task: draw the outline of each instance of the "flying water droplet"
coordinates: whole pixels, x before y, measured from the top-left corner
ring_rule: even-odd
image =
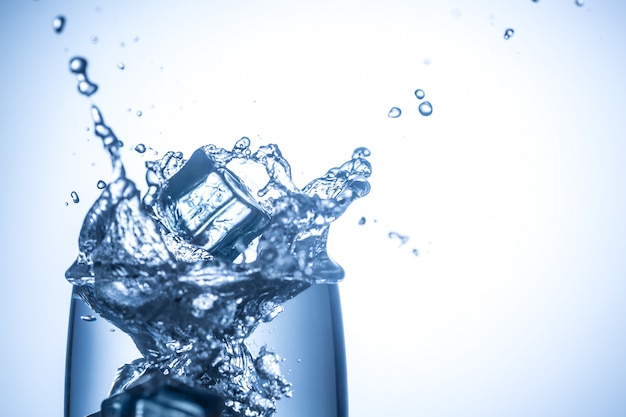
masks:
[[[91,322],[96,321],[96,317],[93,315],[83,315],[79,318],[84,321],[87,322]]]
[[[421,115],[426,116],[430,116],[432,113],[433,109],[431,103],[428,101],[424,101],[419,105],[418,109]]]
[[[369,149],[365,147],[359,147],[354,150],[354,151],[352,155],[352,159],[363,158],[370,157],[371,153]]]
[[[419,253],[418,249],[414,248],[412,251],[412,254],[417,257],[418,255],[419,257]]]
[[[70,60],[69,68],[71,72],[76,75],[76,78],[78,82],[78,89],[80,93],[86,96],[90,96],[96,92],[98,87],[95,83],[90,82],[88,78],[86,73],[87,69],[87,62],[85,58],[79,57],[75,57]]]
[[[146,151],[146,146],[143,144],[139,144],[135,146],[135,151],[142,154],[143,153]]]
[[[137,116],[140,117],[143,115],[143,114],[141,110],[138,110],[136,113]]]
[[[361,217],[359,220],[358,224],[360,225],[364,225],[366,223],[366,219],[365,217]]]
[[[119,62],[117,65],[117,66],[120,70],[124,70],[125,68],[125,64],[123,62]]]
[[[250,140],[249,138],[244,136],[237,141],[234,146],[233,149],[234,152],[244,152],[249,149],[250,145]]]
[[[80,200],[78,195],[76,191],[72,191],[70,195],[74,203],[79,203]]]
[[[393,107],[389,110],[388,115],[388,117],[391,118],[396,118],[400,116],[401,114],[401,109],[397,107]]]
[[[52,22],[53,30],[54,28],[55,33],[60,34],[63,32],[65,26],[66,20],[65,16],[59,15],[54,18]]]
[[[425,96],[425,92],[421,89],[416,89],[414,95],[415,93],[416,98],[420,99],[420,100],[424,98]]]
[[[90,38],[90,39],[92,43],[93,44],[97,44],[99,40],[98,36],[95,35]]]
[[[107,184],[103,180],[99,180],[97,184],[97,188],[99,189],[103,189],[106,188]]]
[[[405,244],[409,241],[409,237],[405,235],[400,234],[400,233],[391,231],[393,232],[389,232],[388,237],[393,240],[397,240],[399,242],[399,246],[403,246]]]
[[[504,39],[507,40],[511,38],[514,34],[514,30],[511,28],[507,28],[504,33]]]
[[[575,3],[576,5],[580,7],[584,6],[584,0],[576,0]]]

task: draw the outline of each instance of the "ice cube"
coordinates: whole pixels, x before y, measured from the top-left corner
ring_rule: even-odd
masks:
[[[206,249],[216,257],[228,261],[234,260],[253,239],[261,234],[262,230],[269,222],[269,216],[260,206],[237,176],[225,168],[218,168],[202,149],[198,149],[192,155],[185,165],[174,175],[169,180],[162,189],[159,200],[160,211],[167,228],[172,232],[179,235],[188,242]]]

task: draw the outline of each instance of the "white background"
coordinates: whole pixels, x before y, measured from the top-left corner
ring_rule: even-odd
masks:
[[[349,158],[354,148],[366,145],[372,152],[372,194],[356,203],[331,230],[329,252],[348,272],[341,284],[352,416],[618,416],[626,414],[626,289],[624,168],[626,153],[625,105],[626,3],[588,0],[581,8],[572,0],[460,1],[231,1],[4,1],[0,7],[0,127],[3,279],[0,284],[1,383],[2,415],[56,417],[62,415],[63,380],[70,286],[62,276],[75,257],[77,235],[86,210],[97,195],[96,181],[111,176],[105,153],[90,130],[89,106],[95,102],[128,149],[125,159],[139,182],[144,156],[130,151],[141,142],[159,151],[180,150],[187,153],[206,142],[229,148],[241,135],[250,137],[254,146],[276,142],[291,164],[296,182],[302,184]],[[91,99],[79,95],[67,62],[77,54],[89,59],[88,74],[100,89]],[[422,88],[435,109],[430,117],[420,116],[413,90]],[[56,35],[51,20],[60,13],[68,19],[64,33]],[[388,237],[390,231],[410,237],[406,245]],[[386,117],[393,105],[403,109],[399,119]],[[69,192],[76,190],[82,201],[73,205]],[[512,39],[502,39],[506,28],[515,29]]]

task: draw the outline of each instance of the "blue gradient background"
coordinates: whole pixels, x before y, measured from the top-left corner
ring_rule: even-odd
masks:
[[[351,416],[359,417],[387,415],[432,416],[626,416],[626,287],[624,167],[626,160],[625,92],[626,2],[589,0],[580,8],[572,0],[466,1],[229,1],[3,1],[0,7],[1,172],[2,218],[4,280],[0,282],[0,353],[3,359],[2,416],[62,416],[63,381],[70,287],[62,275],[75,256],[77,236],[83,216],[97,194],[97,179],[109,180],[110,168],[98,141],[88,132],[90,103],[98,103],[107,121],[128,146],[127,165],[139,167],[131,175],[140,180],[144,156],[129,151],[140,142],[162,152],[173,149],[188,153],[205,142],[228,147],[241,136],[249,136],[255,145],[277,142],[291,164],[296,182],[302,184],[349,157],[355,146],[369,146],[374,170],[372,194],[355,204],[330,232],[330,253],[348,272],[341,289],[346,337]],[[89,59],[88,74],[101,88],[90,100],[78,94],[67,64],[74,54]],[[435,109],[431,117],[419,116],[414,89],[422,88]],[[67,30],[57,36],[50,25],[57,13],[67,16]],[[405,246],[387,237],[391,230],[410,237]],[[397,120],[386,117],[392,105],[404,111]],[[516,30],[511,40],[502,39],[508,26]],[[73,205],[69,195],[75,189],[82,201]]]

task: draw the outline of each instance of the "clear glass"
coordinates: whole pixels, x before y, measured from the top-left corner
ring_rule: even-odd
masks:
[[[246,342],[251,352],[256,353],[263,345],[267,346],[282,358],[282,372],[293,385],[293,397],[279,399],[274,417],[347,417],[348,410],[345,351],[339,292],[337,285],[314,285],[283,305],[285,310],[273,320],[260,326]],[[84,417],[99,411],[101,402],[107,398],[118,367],[141,356],[129,337],[98,316],[74,294],[71,303],[66,370],[65,417]]]

